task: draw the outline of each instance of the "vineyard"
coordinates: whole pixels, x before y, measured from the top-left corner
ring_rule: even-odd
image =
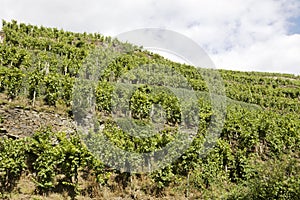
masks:
[[[99,34],[77,33],[20,23],[3,21],[1,36],[3,40],[0,44],[0,104],[9,106],[13,109],[17,105],[25,110],[60,113],[85,128],[89,123],[84,118],[90,114],[90,103],[94,102],[95,122],[84,135],[80,129],[69,132],[56,132],[57,128],[43,125],[33,133],[25,132],[16,136],[14,132],[0,131],[0,198],[13,199],[112,199],[118,197],[128,199],[299,199],[300,192],[300,77],[289,74],[232,71],[207,69],[176,63],[136,46]],[[163,148],[173,141],[182,141],[178,135],[180,123],[187,128],[194,127],[198,128],[186,150],[169,164],[155,170],[150,170],[154,166],[149,160],[137,157],[126,159],[110,151],[112,145],[125,152],[150,153]],[[214,127],[222,127],[213,147],[204,156],[203,149],[206,143],[206,134],[212,123]],[[137,127],[135,132],[129,128],[133,123],[149,125],[149,130],[142,133]],[[211,93],[221,98],[223,103],[217,108],[210,100]],[[142,163],[151,173],[142,173],[131,171]],[[117,123],[112,119],[129,115],[133,121],[121,121]],[[150,125],[152,117],[161,125],[159,132]],[[192,102],[185,103],[185,97],[194,95],[196,99]],[[0,129],[7,119],[0,115]],[[212,89],[206,81],[215,82],[216,87]],[[103,144],[103,138],[108,138],[111,145]],[[137,137],[136,134],[152,135],[144,138]],[[171,74],[178,74],[176,81]],[[157,104],[161,107],[150,107]],[[101,155],[93,154],[102,151]]]

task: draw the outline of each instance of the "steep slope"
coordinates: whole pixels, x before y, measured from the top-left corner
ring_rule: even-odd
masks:
[[[288,74],[280,74],[219,70],[224,83],[227,102],[224,125],[213,149],[203,156],[201,152],[208,127],[212,120],[218,128],[217,114],[208,98],[208,86],[201,75],[205,74],[209,79],[214,80],[214,70],[196,68],[192,66],[175,63],[160,56],[143,50],[139,47],[97,34],[74,33],[61,30],[3,21],[3,40],[0,45],[1,138],[0,143],[0,196],[16,198],[20,195],[29,198],[39,194],[61,194],[74,198],[81,195],[87,198],[106,198],[119,197],[130,199],[172,198],[255,199],[267,198],[286,199],[297,199],[300,195],[300,168],[299,164],[300,128],[300,77]],[[106,153],[103,157],[91,154],[90,150],[98,148],[97,140],[104,136],[109,138],[115,146],[130,152],[145,153],[159,149],[176,140],[177,126],[181,121],[181,114],[187,112],[179,109],[177,100],[166,90],[161,88],[173,78],[159,72],[156,79],[151,79],[151,84],[142,84],[143,77],[147,77],[147,70],[139,70],[143,65],[156,66],[167,66],[184,76],[196,94],[199,119],[197,126],[198,130],[191,145],[177,160],[166,166],[149,174],[132,173],[110,168],[105,159],[112,160],[115,155]],[[122,75],[137,69],[139,77],[133,76],[129,81],[136,84],[135,93],[125,93],[130,101],[131,116],[137,121],[144,123],[149,122],[151,104],[160,104],[166,112],[166,119],[163,130],[144,139],[130,135],[120,129],[112,120],[112,107],[114,102],[113,91],[117,88],[115,83]],[[97,48],[101,50],[97,55],[112,61],[93,84],[95,98],[98,127],[93,127],[95,134],[89,134],[85,139],[75,129],[74,124],[83,122],[76,120],[76,98],[74,99],[74,86],[88,60],[91,52],[97,52]],[[126,108],[128,102],[120,101],[116,112],[118,116],[122,116],[122,108]],[[195,124],[194,118],[195,114],[191,112],[184,124]],[[144,161],[135,159],[129,161],[129,167],[133,167]],[[117,91],[127,91],[127,85],[119,86]],[[26,189],[24,182],[32,184],[32,189]],[[180,82],[171,83],[180,88]],[[85,76],[91,69],[84,69]],[[126,162],[121,160],[119,164]]]

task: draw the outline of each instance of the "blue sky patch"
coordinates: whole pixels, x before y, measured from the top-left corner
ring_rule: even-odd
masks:
[[[299,16],[291,18],[289,21],[290,21],[291,25],[289,28],[289,34],[300,34],[300,14]]]

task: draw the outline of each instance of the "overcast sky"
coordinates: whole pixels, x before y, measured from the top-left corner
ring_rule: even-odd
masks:
[[[199,44],[209,55],[217,68],[232,69],[245,71],[261,71],[278,72],[300,74],[300,0],[89,0],[0,0],[0,18],[7,20],[15,19],[21,22],[60,28],[71,31],[82,32],[97,32],[107,35],[114,36],[126,31],[142,28],[166,28],[185,35]]]

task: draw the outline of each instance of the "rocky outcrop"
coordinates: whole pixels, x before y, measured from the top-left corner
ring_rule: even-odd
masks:
[[[2,122],[0,124],[0,136],[6,135],[9,137],[15,137],[15,138],[34,135],[33,134],[42,128],[51,127],[53,131],[62,131],[68,133],[75,132],[76,127],[74,121],[68,117],[53,112],[41,111],[36,110],[27,108],[27,109],[21,107],[15,106],[13,107],[4,103],[3,105],[0,105],[0,118]]]

